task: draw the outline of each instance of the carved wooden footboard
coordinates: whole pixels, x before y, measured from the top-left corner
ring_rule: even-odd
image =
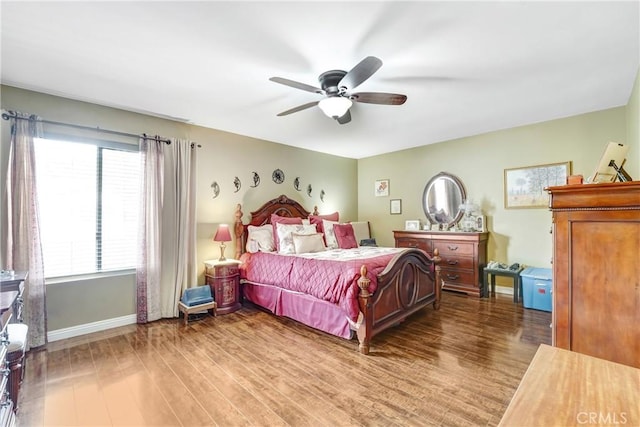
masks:
[[[368,355],[371,338],[382,331],[399,323],[415,312],[432,303],[435,310],[439,309],[441,292],[440,269],[438,265],[440,258],[436,248],[432,259],[420,249],[410,249],[395,256],[378,278],[377,290],[372,294],[367,291],[370,282],[366,277],[366,267],[361,267],[361,277],[358,282],[360,288],[359,303],[363,318],[357,331],[360,352]]]

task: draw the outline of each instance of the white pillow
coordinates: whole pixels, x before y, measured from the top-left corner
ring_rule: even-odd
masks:
[[[292,233],[295,233],[305,235],[316,234],[317,230],[315,225],[293,224],[288,224],[276,223],[276,230],[279,241],[279,253],[286,254],[291,254],[295,253],[295,249],[292,236]]]
[[[327,248],[331,249],[335,249],[339,248],[339,246],[333,229],[333,225],[340,223],[336,221],[331,221],[323,219],[323,227],[325,240]]]
[[[271,224],[267,224],[262,226],[258,226],[248,225],[248,236],[246,248],[247,252],[254,253],[259,251],[266,252],[271,252],[275,250],[275,245],[273,235],[273,228]]]
[[[323,239],[323,233],[318,233],[306,235],[304,234],[292,233],[292,237],[295,251],[296,254],[306,253],[319,252],[326,250]]]

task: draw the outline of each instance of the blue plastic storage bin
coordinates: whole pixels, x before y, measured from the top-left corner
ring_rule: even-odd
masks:
[[[520,273],[522,282],[523,298],[523,307],[552,312],[552,270],[548,268],[542,268],[528,267]]]

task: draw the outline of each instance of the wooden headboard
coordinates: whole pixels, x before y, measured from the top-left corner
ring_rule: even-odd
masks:
[[[236,206],[234,231],[236,238],[236,248],[235,259],[239,259],[240,255],[245,252],[249,225],[258,226],[270,224],[270,219],[272,214],[287,217],[297,217],[306,219],[311,213],[305,209],[302,205],[284,195],[283,195],[268,201],[255,211],[251,212],[251,218],[249,224],[243,224],[242,219],[243,214],[240,203]],[[318,215],[318,210],[316,205],[312,214]]]

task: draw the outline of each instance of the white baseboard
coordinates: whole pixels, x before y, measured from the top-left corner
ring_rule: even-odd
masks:
[[[76,326],[50,331],[47,334],[48,341],[51,342],[74,337],[87,334],[127,325],[134,324],[137,322],[136,314],[133,314],[124,316]]]
[[[496,293],[511,295],[513,295],[513,287],[508,287],[500,286],[496,285]]]

